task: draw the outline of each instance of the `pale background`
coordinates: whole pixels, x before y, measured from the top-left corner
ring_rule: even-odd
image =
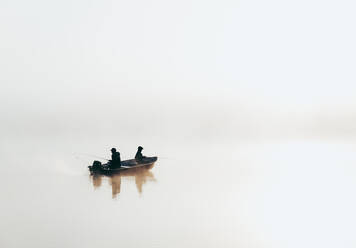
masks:
[[[356,202],[353,197],[356,187],[356,129],[355,70],[356,64],[355,1],[255,1],[105,1],[40,1],[0,0],[0,153],[3,178],[0,182],[0,247],[7,247],[224,247],[355,247]],[[133,156],[137,145],[144,145],[146,154],[159,156],[159,163],[151,170],[155,179],[144,182],[142,194],[138,193],[132,176],[122,177],[120,194],[112,199],[110,180],[103,177],[101,187],[94,188],[86,167],[94,158],[83,154],[108,157],[111,146],[118,147],[124,160]]]

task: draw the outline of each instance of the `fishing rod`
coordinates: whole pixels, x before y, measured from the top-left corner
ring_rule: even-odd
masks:
[[[110,161],[110,160],[103,157],[98,156],[84,153],[76,153],[79,155],[83,155],[95,158],[104,160],[109,161]]]

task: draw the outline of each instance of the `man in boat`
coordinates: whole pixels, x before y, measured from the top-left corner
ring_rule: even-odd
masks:
[[[135,159],[137,163],[141,163],[145,157],[145,156],[142,155],[142,153],[143,147],[139,146],[135,156]]]
[[[112,152],[110,164],[111,168],[120,168],[121,166],[121,162],[120,153],[114,148],[112,148],[111,151]]]

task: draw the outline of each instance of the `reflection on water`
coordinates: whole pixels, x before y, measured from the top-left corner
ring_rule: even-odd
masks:
[[[156,181],[154,174],[149,170],[154,167],[154,163],[149,165],[137,168],[133,168],[128,170],[126,170],[110,175],[94,174],[90,176],[91,179],[93,183],[94,188],[98,188],[101,187],[103,177],[107,177],[112,188],[112,197],[115,198],[121,191],[121,178],[124,177],[134,177],[137,190],[140,194],[142,193],[142,189],[144,184],[149,181]]]
[[[90,176],[85,163],[81,164],[69,155],[65,156],[61,152],[65,145],[48,149],[49,140],[42,145],[32,146],[24,144],[27,163],[22,163],[17,153],[17,142],[2,156],[3,176],[0,182],[0,247],[13,248],[17,247],[40,248],[74,248],[78,247],[93,248],[103,247],[152,248],[214,248],[218,247],[231,248],[318,248],[355,248],[356,198],[352,197],[356,188],[356,143],[334,143],[302,141],[230,144],[193,143],[189,144],[176,143],[169,146],[165,144],[157,145],[158,152],[177,159],[166,159],[163,166],[131,169],[111,176],[97,175]],[[60,158],[52,164],[47,164],[51,158]],[[85,145],[81,143],[76,150]]]

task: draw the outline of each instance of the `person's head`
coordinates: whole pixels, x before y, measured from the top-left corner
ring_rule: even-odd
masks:
[[[115,153],[116,151],[115,147],[114,149],[113,147],[111,150],[112,153]]]
[[[140,151],[144,150],[143,149],[143,147],[139,146],[138,149]]]

